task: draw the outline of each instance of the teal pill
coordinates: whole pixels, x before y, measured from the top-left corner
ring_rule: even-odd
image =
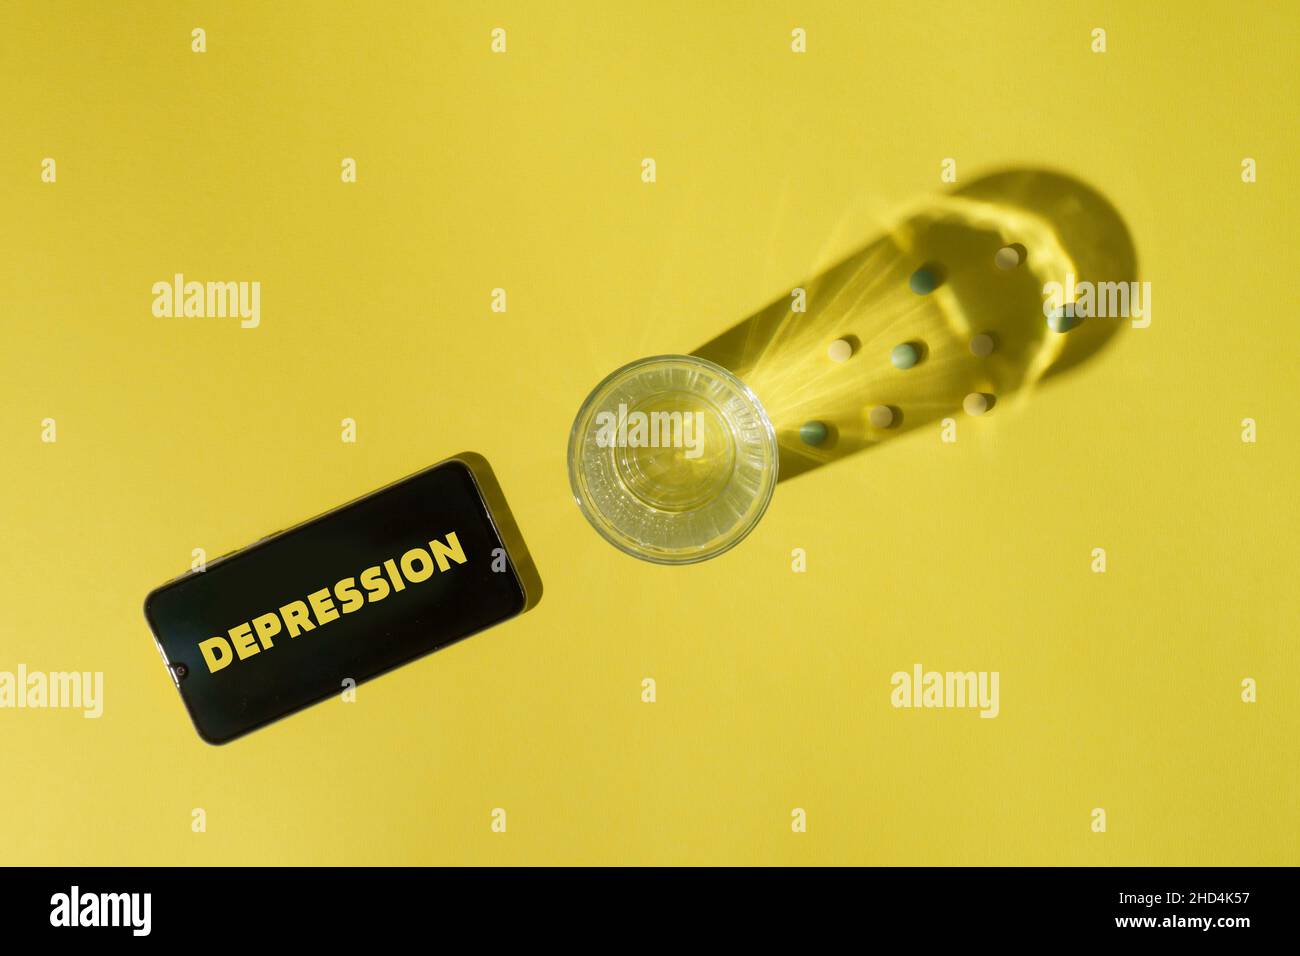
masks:
[[[1081,324],[1082,319],[1076,315],[1074,303],[1070,303],[1055,309],[1047,316],[1047,325],[1054,333],[1066,333]]]
[[[801,426],[799,433],[802,441],[806,444],[812,446],[816,446],[822,444],[826,439],[828,435],[828,429],[826,425],[819,421],[810,421]]]
[[[918,361],[920,357],[918,349],[912,343],[904,343],[893,348],[890,358],[894,367],[901,370],[913,367]]]
[[[939,286],[939,278],[935,271],[927,267],[922,267],[913,272],[909,280],[909,287],[915,294],[924,295],[932,292]]]

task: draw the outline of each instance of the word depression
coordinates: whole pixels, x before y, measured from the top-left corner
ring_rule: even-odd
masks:
[[[243,660],[274,647],[274,638],[284,632],[291,638],[359,610],[368,603],[376,603],[412,584],[424,582],[432,576],[436,567],[439,572],[447,572],[453,563],[465,564],[468,560],[455,532],[449,532],[443,541],[429,540],[427,550],[423,547],[412,548],[396,559],[389,559],[310,594],[303,600],[294,600],[277,609],[230,628],[225,636],[215,636],[202,641],[198,645],[210,674],[223,669],[237,659]]]

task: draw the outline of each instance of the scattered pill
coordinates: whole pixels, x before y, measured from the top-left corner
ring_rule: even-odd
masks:
[[[969,347],[972,354],[977,357],[985,357],[989,355],[994,351],[995,345],[994,341],[991,335],[984,333],[975,335],[970,341]]]
[[[1082,319],[1076,315],[1075,303],[1069,303],[1053,310],[1047,317],[1047,325],[1053,332],[1066,333],[1081,324]]]
[[[1001,247],[995,255],[994,261],[997,268],[1004,270],[1012,269],[1020,265],[1024,258],[1023,248],[1017,244]]]
[[[848,359],[852,354],[852,344],[845,339],[837,339],[830,343],[828,350],[828,355],[830,359],[836,362],[842,362]]]
[[[892,411],[888,406],[878,405],[871,408],[868,414],[868,419],[871,426],[875,428],[882,429],[888,428],[892,425],[894,416]]]
[[[918,295],[924,295],[934,291],[939,286],[939,277],[934,267],[922,266],[913,272],[909,280],[909,288]]]
[[[820,421],[810,421],[801,426],[799,433],[802,441],[807,445],[814,446],[822,444],[828,436],[828,427]]]
[[[918,348],[909,342],[894,347],[891,352],[891,362],[895,368],[902,370],[911,368],[918,362],[920,355]]]
[[[981,393],[975,392],[967,395],[963,401],[963,407],[966,413],[971,416],[979,416],[984,414],[988,409],[989,405],[987,397]]]

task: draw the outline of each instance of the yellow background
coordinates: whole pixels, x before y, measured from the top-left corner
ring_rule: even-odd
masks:
[[[106,713],[0,710],[0,862],[25,864],[454,863],[1298,864],[1298,853],[1296,292],[1297,9],[1288,3],[842,4],[28,3],[0,7],[0,296],[4,521],[0,669],[103,670]],[[690,351],[876,235],[891,209],[938,191],[942,158],[955,157],[960,181],[1006,166],[1061,168],[1099,189],[1125,217],[1154,300],[1150,329],[1123,329],[1096,360],[943,444],[933,426],[781,484],[764,521],[738,549],[702,566],[665,569],[619,555],[589,528],[570,498],[564,454],[572,414],[608,371],[643,354]],[[540,569],[546,595],[529,614],[361,687],[355,705],[330,701],[222,748],[199,741],[162,666],[140,610],[147,590],[188,568],[193,547],[216,556],[469,447],[490,459]],[[889,676],[913,665],[1001,671],[1001,716],[891,708]],[[260,280],[263,324],[152,317],[150,285],[178,271],[195,280]],[[359,182],[340,183],[341,158],[357,158]],[[508,54],[488,50],[494,26],[508,29]],[[1107,548],[1108,573],[1090,573],[1091,548]],[[508,289],[508,313],[489,311],[492,288]],[[808,53],[789,52],[793,27],[808,30]],[[1242,678],[1258,680],[1259,703],[1240,702]],[[40,442],[42,418],[58,420],[58,443]],[[658,703],[640,702],[642,678],[658,680]],[[40,182],[42,158],[57,159],[58,183]],[[657,159],[658,182],[641,183],[641,158]],[[807,809],[808,833],[791,832],[791,808]],[[1091,808],[1107,809],[1108,833],[1091,832]],[[340,442],[342,418],[357,419],[357,444]],[[1242,418],[1258,420],[1258,443],[1240,441]],[[1108,52],[1090,52],[1092,28],[1108,30]],[[508,810],[508,832],[490,832],[492,808]],[[1240,181],[1245,156],[1258,160],[1258,183]],[[207,30],[207,53],[190,52],[192,28]],[[207,810],[207,833],[190,832],[194,807]],[[807,550],[807,573],[791,573],[794,547]]]

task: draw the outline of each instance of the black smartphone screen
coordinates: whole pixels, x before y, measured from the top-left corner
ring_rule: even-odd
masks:
[[[454,458],[219,560],[153,591],[145,601],[145,614],[199,734],[210,743],[223,743],[303,707],[345,691],[347,679],[358,683],[519,613],[525,606],[525,590],[469,465]]]

